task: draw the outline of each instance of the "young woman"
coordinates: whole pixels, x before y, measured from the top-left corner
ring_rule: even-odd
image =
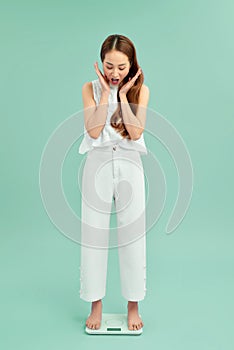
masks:
[[[104,75],[100,71],[97,61],[94,65],[98,79],[84,84],[82,88],[82,93],[84,108],[84,126],[85,134],[79,149],[80,154],[88,153],[83,170],[82,185],[82,217],[80,283],[80,298],[92,303],[91,312],[86,322],[86,326],[92,329],[100,328],[102,317],[102,300],[105,295],[109,236],[109,223],[113,197],[116,209],[118,224],[118,247],[122,295],[128,302],[128,329],[137,330],[144,326],[138,312],[138,302],[144,299],[146,290],[145,217],[145,194],[144,171],[140,155],[147,153],[143,134],[146,118],[146,109],[149,98],[149,88],[143,84],[144,78],[143,73],[138,64],[134,45],[130,39],[122,35],[110,35],[103,42],[100,53]]]

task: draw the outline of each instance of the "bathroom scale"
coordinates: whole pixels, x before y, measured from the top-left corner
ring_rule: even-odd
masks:
[[[101,327],[98,329],[91,329],[86,326],[86,330],[85,328],[86,333],[94,335],[94,334],[111,335],[115,334],[116,335],[138,335],[142,334],[143,329],[142,328],[138,330],[130,330],[128,329],[127,318],[127,314],[110,314],[104,313],[102,314],[102,318]]]

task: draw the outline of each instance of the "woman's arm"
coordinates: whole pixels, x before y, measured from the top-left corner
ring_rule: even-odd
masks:
[[[108,109],[108,101],[109,93],[106,91],[102,91],[100,103],[97,107],[94,99],[93,94],[92,82],[88,82],[83,85],[82,90],[82,95],[84,110],[84,119],[85,127],[89,135],[94,139],[98,138],[101,132],[104,127],[106,121]]]
[[[124,123],[127,130],[131,138],[131,139],[136,140],[140,138],[142,133],[143,133],[145,127],[147,106],[149,99],[149,88],[145,85],[143,84],[140,91],[139,98],[138,106],[137,111],[135,116],[129,105],[126,94],[125,92],[119,94],[121,103],[122,114]]]

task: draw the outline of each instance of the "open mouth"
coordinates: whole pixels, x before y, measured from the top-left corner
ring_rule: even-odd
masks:
[[[117,79],[111,78],[111,82],[114,84],[118,84],[119,80],[120,79]]]

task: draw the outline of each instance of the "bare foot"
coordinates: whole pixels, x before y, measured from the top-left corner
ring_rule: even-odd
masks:
[[[102,301],[100,298],[100,300],[92,302],[92,308],[91,313],[87,320],[86,321],[86,326],[91,329],[99,329],[101,325],[102,313]]]
[[[130,301],[128,303],[128,329],[131,330],[138,330],[142,328],[144,324],[139,316],[138,311],[138,302],[134,302]]]

